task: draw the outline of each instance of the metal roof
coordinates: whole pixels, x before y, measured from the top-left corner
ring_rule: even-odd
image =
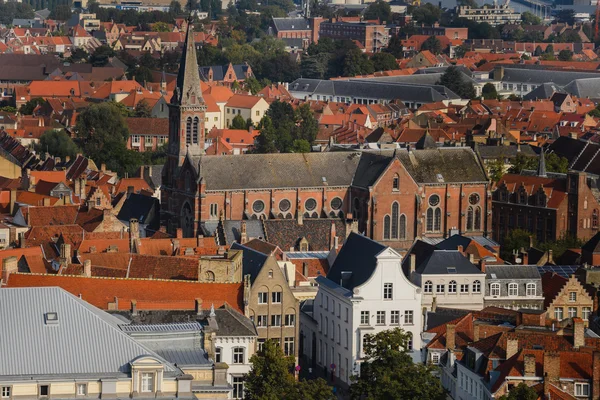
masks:
[[[0,376],[13,375],[103,374],[128,373],[131,360],[146,354],[156,358],[165,364],[165,371],[178,371],[175,367],[119,329],[120,320],[57,287],[7,288],[0,290],[0,338]],[[49,318],[48,313],[57,313],[57,319]]]
[[[575,273],[579,267],[578,265],[547,265],[543,266],[537,266],[540,275],[542,275],[546,272],[552,272],[556,273],[561,276],[568,279],[571,275]]]
[[[202,331],[202,325],[197,322],[191,322],[187,323],[158,324],[147,324],[125,325],[120,325],[120,327],[124,332],[129,333],[148,333],[171,332],[193,332]]]
[[[315,258],[320,259],[326,259],[330,253],[329,251],[315,251],[303,252],[299,252],[293,251],[295,252],[284,252],[284,253],[288,259],[311,259]]]

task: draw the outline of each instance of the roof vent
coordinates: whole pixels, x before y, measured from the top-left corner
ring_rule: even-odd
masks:
[[[444,179],[442,174],[438,173],[437,175],[436,173],[436,177],[439,183],[444,182]]]
[[[47,312],[45,315],[45,324],[48,325],[54,325],[58,324],[58,316],[57,312]]]

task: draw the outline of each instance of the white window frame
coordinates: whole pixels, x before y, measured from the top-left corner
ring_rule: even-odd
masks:
[[[582,319],[585,321],[589,320],[590,314],[591,316],[592,311],[591,307],[582,307]]]
[[[527,283],[526,286],[526,293],[527,297],[534,297],[536,294],[537,287],[536,283]]]
[[[271,317],[271,326],[276,327],[280,327],[281,325],[281,314],[272,314]]]
[[[290,356],[294,355],[295,349],[295,341],[293,336],[291,337],[284,337],[284,354]]]
[[[370,312],[368,311],[361,311],[360,318],[360,325],[366,326],[364,325],[370,325]]]
[[[563,307],[555,307],[554,312],[554,318],[559,321],[562,321],[564,318],[564,311]],[[559,317],[560,314],[560,319]]]
[[[460,293],[463,294],[468,294],[469,292],[469,284],[460,284]]]
[[[216,347],[215,350],[215,362],[218,363],[222,362],[222,348],[220,347]]]
[[[445,292],[445,284],[436,284],[436,293],[439,294],[444,294]]]
[[[412,310],[406,310],[404,316],[404,324],[409,325],[415,324],[414,323],[414,311]]]
[[[232,363],[235,364],[244,364],[245,362],[245,347],[241,347],[237,346],[239,347],[234,347],[232,350]]]
[[[233,388],[232,393],[232,398],[235,399],[243,399],[244,397],[244,377],[242,376],[232,376],[232,384]]]
[[[576,302],[577,300],[577,292],[572,291],[570,292],[569,293],[569,302]]]
[[[490,295],[493,296],[500,296],[500,290],[501,288],[499,283],[491,283],[490,286]]]
[[[271,295],[271,300],[272,304],[281,304],[282,292],[272,292]]]
[[[87,384],[83,383],[77,383],[76,386],[76,395],[79,396],[83,396],[87,395]]]
[[[567,310],[568,314],[568,318],[573,318],[577,317],[577,307],[575,307],[569,306]]]
[[[590,391],[590,387],[589,383],[581,383],[577,382],[576,384],[575,382],[575,396],[578,397],[589,397]]]
[[[481,281],[477,280],[472,283],[472,292],[475,293],[481,293]]]
[[[436,352],[432,352],[431,355],[431,364],[435,365],[439,365],[440,358],[440,354]]]
[[[456,294],[457,292],[457,282],[454,280],[453,280],[449,282],[448,289],[448,293],[451,293]]]
[[[285,317],[285,326],[295,326],[295,314],[286,314]]]
[[[153,393],[154,391],[154,376],[155,374],[151,372],[142,372],[141,375],[140,384],[140,388],[142,393]]]
[[[268,304],[268,292],[259,292],[258,295],[258,304]]]
[[[513,282],[512,282],[508,284],[508,296],[514,297],[518,296],[518,284]]]
[[[0,397],[4,399],[9,398],[11,398],[12,391],[12,387],[10,386],[2,386],[1,388]]]
[[[268,315],[258,315],[257,318],[257,327],[260,328],[266,328],[268,325]]]
[[[393,300],[393,283],[384,283],[383,294],[383,299],[386,300]]]
[[[432,293],[433,291],[433,285],[432,281],[429,280],[424,283],[424,288],[423,286],[424,293]]]
[[[394,310],[390,311],[390,325],[400,325],[400,311],[398,310]]]
[[[376,314],[376,324],[379,325],[385,325],[386,319],[386,312],[384,311],[377,311]]]

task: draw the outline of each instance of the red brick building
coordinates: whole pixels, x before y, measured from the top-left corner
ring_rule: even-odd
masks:
[[[321,22],[319,30],[319,38],[327,37],[332,39],[341,40],[353,40],[357,41],[364,46],[367,52],[377,52],[382,48],[387,46],[389,35],[389,30],[385,25],[369,23],[331,22]]]

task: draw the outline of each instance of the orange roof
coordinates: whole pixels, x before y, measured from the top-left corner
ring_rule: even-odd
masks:
[[[263,97],[249,95],[235,94],[228,100],[226,105],[227,107],[246,108],[251,108],[255,106]]]
[[[81,96],[79,81],[32,81],[27,87],[28,95],[32,97],[43,97],[72,96]]]
[[[74,224],[78,213],[79,205],[62,205],[64,206],[41,207],[30,206],[28,210],[28,225],[33,226],[60,225],[69,225]]]
[[[185,281],[111,278],[102,278],[74,276],[16,273],[9,276],[7,287],[46,287],[55,286],[60,287],[76,296],[81,295],[82,299],[101,309],[108,309],[108,305],[118,299],[118,310],[127,310],[131,308],[131,300],[137,300],[137,309],[195,309],[195,299],[202,299],[205,306],[213,304],[217,308],[227,303],[238,311],[243,311],[243,283],[202,283]]]
[[[91,97],[95,98],[104,99],[108,99],[112,94],[123,93],[129,93],[133,90],[141,89],[141,85],[137,82],[133,80],[120,81],[113,81],[107,82],[100,87]]]
[[[131,185],[133,188],[134,192],[138,192],[142,190],[147,190],[151,191],[149,184],[142,178],[123,178],[118,183],[115,190],[115,194],[126,192]]]
[[[203,95],[204,100],[207,108],[207,112],[219,112],[221,111],[215,99],[212,95],[207,92],[206,91]]]
[[[24,257],[32,273],[47,273],[45,262],[44,264],[42,249],[39,245],[38,247],[21,248],[9,249],[0,251],[0,258],[4,259],[8,257],[15,256],[19,260]]]
[[[17,203],[25,204],[33,206],[39,206],[43,205],[44,199],[49,199],[51,205],[56,204],[60,199],[56,197],[52,197],[40,194],[34,192],[24,191],[19,191],[17,194],[17,200],[16,198]]]

